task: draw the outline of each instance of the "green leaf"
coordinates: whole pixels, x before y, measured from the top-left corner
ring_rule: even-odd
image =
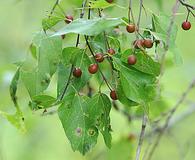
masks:
[[[97,35],[109,28],[114,27],[124,22],[119,18],[94,18],[96,19],[87,20],[83,19],[79,19],[75,20],[71,23],[67,25],[56,33],[53,35],[56,36],[63,35],[69,33],[73,33],[92,36],[95,35]]]
[[[109,99],[106,95],[102,94],[98,94],[96,95],[90,99],[86,97],[81,97],[77,95],[73,99],[71,104],[65,105],[60,106],[58,111],[59,117],[61,121],[64,128],[66,134],[71,144],[74,151],[78,150],[79,151],[83,154],[84,154],[94,147],[94,146],[97,142],[97,138],[99,134],[98,130],[101,132],[104,138],[105,142],[108,147],[111,147],[110,121],[110,119],[109,115],[111,107],[111,103]]]
[[[33,58],[37,59],[37,50],[36,46],[32,43],[29,48],[32,56],[33,56]]]
[[[61,56],[62,52],[62,41],[60,37],[48,37],[44,39],[41,42],[39,54],[38,61],[38,68],[40,73],[49,73],[51,77],[54,74],[57,68],[57,65],[60,61]]]
[[[39,33],[34,40],[34,44],[37,46],[38,50],[37,60],[38,62],[38,66],[34,69],[32,71],[28,71],[22,70],[21,77],[31,97],[42,94],[44,90],[46,90],[50,82],[53,75],[56,71],[58,63],[60,62],[62,51],[62,41],[60,37],[49,37],[43,33]]]
[[[39,57],[40,51],[40,47],[44,45],[42,43],[44,42],[49,44],[47,44],[49,49],[49,47],[53,48],[52,47],[53,43],[54,45],[53,47],[55,47],[57,46],[57,40],[58,38],[58,42],[59,46],[61,42],[62,45],[62,41],[60,37],[56,37],[56,39],[49,36],[50,35],[45,34],[45,32],[41,31],[42,32],[37,32],[34,36],[32,42],[30,46],[30,50],[33,57],[37,59]],[[59,49],[55,50],[58,51],[58,50]],[[61,49],[62,51],[62,46]],[[55,40],[56,42],[54,42]],[[50,44],[51,46],[49,46]]]
[[[92,47],[93,48],[95,49],[95,52],[105,52],[106,51],[105,38],[103,34],[102,33],[98,35],[93,37],[93,39],[92,37],[90,43]]]
[[[4,112],[0,111],[0,115],[7,119],[10,123],[23,133],[27,132],[26,131],[26,128],[25,127],[23,115],[21,111],[18,109],[20,108],[18,108],[15,114],[12,115]]]
[[[166,40],[168,35],[169,37],[170,35],[170,42],[169,46],[176,43],[175,42],[176,38],[178,29],[177,25],[174,23],[172,27],[171,31],[169,35],[167,34],[170,29],[171,17],[161,13],[162,14],[158,15],[153,14],[152,16],[153,28],[154,32],[158,33],[159,34],[164,35],[165,38],[166,36]],[[163,42],[167,43],[167,40]],[[164,40],[164,38],[162,39]]]
[[[160,65],[159,63],[154,61],[150,56],[145,53],[141,52],[143,51],[137,52],[136,53],[131,50],[133,49],[129,49],[127,50],[122,54],[121,58],[122,62],[123,62],[127,64],[128,57],[131,55],[135,55],[137,59],[137,63],[136,64],[131,66],[131,67],[136,69],[142,72],[153,75],[158,76],[160,73]]]
[[[67,65],[71,63],[71,64],[75,64],[76,56],[80,56],[80,54],[82,54],[84,50],[82,49],[80,49],[76,47],[66,47],[68,48],[64,48],[62,52],[62,57],[63,57],[62,61],[64,65]]]
[[[92,118],[96,120],[96,125],[99,130],[102,134],[104,138],[105,143],[107,146],[107,147],[111,148],[111,141],[112,139],[110,131],[111,131],[110,124],[110,116],[111,104],[110,99],[106,96],[108,95],[103,94],[99,93],[101,94],[97,94],[91,99],[90,99],[88,104],[90,107],[90,111],[89,111],[93,117]]]
[[[156,40],[163,41],[165,43],[166,43],[167,37],[165,34],[154,32],[150,31],[150,32],[154,37]]]
[[[178,30],[177,24],[173,23],[172,28],[170,28],[171,21],[171,17],[161,14],[158,16],[153,14],[153,16],[152,20],[153,24],[154,32],[150,31],[153,36],[158,40],[162,40],[160,41],[164,42],[165,46],[169,46],[169,51],[173,54],[174,62],[177,65],[181,65],[183,63],[182,60],[181,53],[179,49],[175,43]],[[168,35],[168,33],[170,29],[171,29],[171,31]],[[170,38],[167,37],[169,36]],[[170,44],[167,44],[168,43]]]
[[[44,31],[45,31],[52,28],[54,26],[61,21],[65,19],[63,18],[65,17],[53,16],[52,17],[46,18],[45,17],[42,21],[42,26]]]
[[[38,58],[39,50],[42,40],[46,38],[47,37],[45,33],[43,32],[37,32],[34,36],[31,44],[29,48],[32,56],[36,59]]]
[[[69,76],[70,70],[71,72],[71,68],[70,64],[69,66],[62,65],[64,64],[59,64],[58,67],[57,73],[58,73],[57,88],[57,97],[59,98],[62,93],[64,89],[66,84],[67,84]],[[69,92],[68,90],[67,92]]]
[[[17,99],[16,95],[18,83],[20,75],[20,67],[19,67],[16,72],[11,82],[10,87],[9,89],[11,98],[15,105],[17,106]]]
[[[68,81],[69,75],[71,70],[71,66],[70,65],[66,66],[62,64],[59,64],[58,68],[58,72],[57,89],[57,98],[60,99],[62,95],[62,93],[63,93]],[[63,100],[64,105],[70,105],[72,103],[72,99],[74,99],[76,92],[75,88],[72,84],[72,81],[71,84],[69,84],[65,94],[62,100]]]
[[[35,33],[34,38],[33,36],[32,44],[38,48],[39,48],[43,39],[47,38],[47,36],[44,32],[40,31],[40,32]]]
[[[82,71],[82,76],[79,78],[74,78],[73,85],[77,90],[77,91],[81,91],[79,90],[82,89],[87,83],[91,77],[91,76],[88,71],[88,68],[91,63],[92,63],[89,57],[85,52],[85,50],[80,50],[83,52],[79,52],[76,57],[75,62],[75,67],[77,67],[81,69]]]
[[[42,109],[48,108],[52,106],[56,101],[56,99],[55,98],[48,95],[36,95],[38,96],[34,96],[32,99],[33,103],[36,103],[36,105],[41,106]]]
[[[114,57],[114,61],[117,66],[118,66],[120,73],[121,84],[124,92],[126,96],[129,99],[137,103],[146,105],[145,104],[150,101],[154,100],[154,99],[156,95],[156,77],[153,76],[139,71],[132,68],[132,69],[130,68],[126,65],[121,63],[119,59],[115,58]]]
[[[110,45],[114,46],[114,48],[116,48],[120,51],[121,50],[121,46],[119,38],[117,37],[108,36],[108,38],[110,41]]]
[[[127,98],[124,92],[120,81],[117,86],[117,92],[118,98],[121,103],[127,107],[136,106],[140,104],[136,104],[138,103],[131,101],[133,100],[128,99],[128,96]]]
[[[75,89],[78,91],[84,87],[90,78],[91,76],[88,72],[88,67],[91,63],[91,60],[90,60],[88,55],[84,52],[87,51],[83,49],[79,49],[75,47],[67,47],[69,48],[64,48],[62,55],[62,60],[63,64],[59,65],[58,84],[58,95],[60,95],[62,93],[66,83],[67,83],[71,69],[70,63],[71,64],[72,64],[76,67],[81,69],[82,71],[82,76],[79,78],[75,78],[75,76],[72,82],[71,80],[71,85],[74,87],[67,90],[67,96],[69,92],[73,92],[74,88]]]
[[[17,100],[16,94],[17,92],[18,84],[20,76],[20,72],[21,66],[20,64],[11,82],[10,87],[10,94],[12,101],[13,101],[16,108],[16,113],[12,115],[4,112],[0,111],[0,115],[7,119],[9,122],[23,133],[27,132],[26,131],[25,127],[24,122],[23,114],[18,105]]]
[[[89,108],[92,107],[88,105],[85,100],[86,97],[81,97],[77,95],[76,95],[72,101],[72,105],[64,106],[65,105],[60,106],[58,110],[58,114],[66,134],[71,144],[73,150],[75,151],[79,151],[84,155],[93,147],[94,147],[97,142],[98,133],[98,129],[95,126],[95,120],[93,117],[94,113],[89,113]]]
[[[35,69],[31,72],[23,71],[21,71],[21,78],[23,82],[31,97],[33,97],[33,96],[41,94],[44,90],[46,90],[50,82],[50,75],[48,74],[42,74]]]

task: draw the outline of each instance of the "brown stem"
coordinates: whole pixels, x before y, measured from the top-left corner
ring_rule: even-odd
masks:
[[[183,0],[179,0],[180,3],[184,6],[193,10],[195,10],[195,6],[193,6],[184,2]]]
[[[142,146],[144,139],[145,133],[147,122],[147,117],[144,113],[142,121],[142,126],[140,135],[138,144],[136,154],[136,160],[139,160],[140,159],[140,155],[142,147]]]

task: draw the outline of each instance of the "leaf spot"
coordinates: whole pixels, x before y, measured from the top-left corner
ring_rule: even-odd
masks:
[[[77,129],[76,127],[75,133],[76,131],[76,136],[80,137],[82,134],[82,128],[78,127]]]
[[[88,133],[90,136],[94,136],[95,134],[95,130],[94,129],[90,129],[89,128]]]

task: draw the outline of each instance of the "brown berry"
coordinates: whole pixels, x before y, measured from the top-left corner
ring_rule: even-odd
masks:
[[[136,49],[143,48],[144,46],[144,40],[142,39],[138,39],[140,40],[135,40],[133,43],[133,44]]]
[[[109,3],[113,3],[114,0],[105,0]]]
[[[104,57],[103,54],[99,53],[98,52],[95,56],[96,61],[100,63],[104,61]]]
[[[115,90],[112,90],[110,93],[110,95],[111,99],[116,100],[118,99],[117,94]]]
[[[73,16],[69,15],[67,15],[66,18],[65,22],[68,24],[72,22],[73,20]]]
[[[136,28],[137,27],[133,24],[130,24],[126,26],[126,28],[127,32],[131,33],[135,32]]]
[[[129,65],[135,65],[137,61],[137,59],[135,55],[131,55],[127,58],[129,59],[127,60]]]
[[[184,21],[182,24],[183,31],[184,30],[189,30],[191,27],[191,23],[188,21]]]
[[[89,73],[94,74],[98,71],[98,65],[96,64],[91,64],[88,68]]]
[[[115,54],[115,50],[111,48],[110,49],[109,48],[107,52],[111,55],[114,55]]]
[[[147,48],[152,48],[153,46],[153,41],[150,39],[145,39],[144,42],[144,46]]]
[[[73,73],[74,76],[78,78],[81,77],[82,73],[81,69],[79,68],[74,68]]]

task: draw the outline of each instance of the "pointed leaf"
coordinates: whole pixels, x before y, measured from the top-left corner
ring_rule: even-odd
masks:
[[[124,92],[126,96],[129,99],[140,104],[144,104],[151,101],[155,98],[156,92],[156,79],[154,76],[141,72],[137,70],[132,69],[125,65],[121,63],[119,59],[115,58],[114,59],[114,60],[120,71],[121,84]]]
[[[110,117],[111,103],[109,97],[108,99],[107,95],[103,94],[99,93],[101,94],[97,94],[89,100],[90,111],[88,112],[93,116],[91,116],[94,121],[96,121],[96,124],[95,124],[99,130],[102,134],[104,138],[105,143],[107,146],[107,147],[111,148],[111,144],[112,136],[111,138]]]
[[[71,23],[67,25],[59,31],[53,35],[56,36],[63,35],[69,33],[73,33],[92,36],[95,35],[97,35],[109,28],[114,27],[122,23],[122,20],[119,18],[94,18],[96,19],[87,20],[83,19],[79,19],[75,20]]]
[[[54,26],[61,21],[64,20],[64,17],[54,16],[53,17],[45,18],[42,20],[42,26],[44,31],[45,31],[52,28]]]
[[[16,95],[18,83],[20,75],[20,67],[19,67],[16,72],[12,80],[10,86],[10,90],[9,88],[10,92],[10,95],[12,99],[12,100],[16,106],[17,102],[17,98]]]
[[[97,142],[98,133],[98,129],[94,126],[95,122],[93,118],[92,119],[90,118],[94,116],[89,111],[90,106],[86,103],[85,98],[80,96],[76,95],[73,100],[71,105],[65,106],[64,105],[60,106],[58,110],[58,114],[64,128],[66,135],[68,138],[74,151],[79,151],[84,155],[93,147],[94,147]]]
[[[25,124],[24,125],[24,120],[22,112],[18,109],[17,109],[16,113],[12,115],[4,112],[0,111],[0,115],[7,119],[10,123],[23,133],[27,132],[26,131]]]

